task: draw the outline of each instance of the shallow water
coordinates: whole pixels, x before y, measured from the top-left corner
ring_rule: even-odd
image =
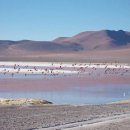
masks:
[[[106,86],[101,85],[91,86],[83,87],[78,86],[67,88],[63,90],[52,90],[45,91],[43,90],[39,92],[40,91],[30,92],[25,92],[27,91],[21,92],[0,92],[0,97],[3,98],[35,98],[44,99],[54,102],[52,103],[61,104],[70,104],[68,103],[75,104],[89,104],[87,103],[93,104],[97,104],[108,103],[121,100],[130,99],[130,85],[104,85]]]
[[[6,65],[4,66],[0,66],[1,70],[0,77],[0,79],[8,79],[17,81],[18,80],[22,80],[23,85],[25,80],[29,79],[34,80],[43,80],[42,82],[48,82],[46,83],[52,82],[47,86],[49,86],[48,90],[47,87],[42,87],[42,83],[41,84],[42,89],[40,90],[31,91],[29,88],[30,91],[15,91],[14,89],[7,91],[0,91],[0,98],[34,98],[45,99],[54,103],[59,104],[89,104],[97,104],[108,103],[121,100],[130,99],[130,84],[128,83],[119,84],[115,84],[110,81],[109,84],[105,84],[101,82],[97,84],[88,84],[87,80],[87,77],[90,77],[92,83],[97,78],[101,79],[105,76],[104,71],[105,73],[105,69],[101,68],[95,70],[95,68],[86,68],[85,73],[84,72],[77,75],[71,73],[55,75],[51,74],[42,74],[40,71],[40,74],[35,73],[31,74],[20,73],[16,73],[12,75],[12,73],[7,73],[7,69],[11,68],[12,70],[15,66]],[[123,69],[125,68],[117,69],[119,68],[115,69],[113,74],[113,69],[110,70],[105,80],[107,80],[107,78],[112,76],[121,78],[117,81],[118,83],[120,79],[122,79],[124,75],[128,77],[130,76],[130,69]],[[2,85],[0,80],[0,88],[5,87],[11,86],[11,84],[5,86],[6,82],[5,81]],[[70,68],[64,67],[63,70],[70,70],[74,72],[75,68]],[[42,67],[40,66],[36,68],[39,69],[45,69],[48,67]],[[34,70],[35,68],[31,66],[27,68],[29,69],[28,70],[32,69]],[[80,77],[79,81],[77,81],[74,85],[75,80],[77,80],[77,77]],[[82,78],[82,77],[86,80],[83,85]],[[59,87],[55,88],[54,89],[54,84]],[[60,80],[64,81],[59,84],[58,84]],[[18,89],[19,85],[20,84],[16,83]],[[20,68],[24,68],[26,66],[24,66]],[[69,80],[66,79],[67,76]],[[72,76],[74,78],[71,80]],[[6,67],[6,71],[4,70]],[[17,69],[16,67],[15,70]],[[6,72],[5,74],[3,73]],[[36,85],[35,88],[37,87]]]

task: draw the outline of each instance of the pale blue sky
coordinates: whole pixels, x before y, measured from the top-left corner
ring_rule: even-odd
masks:
[[[121,29],[125,30],[130,31],[130,0],[0,0],[0,39],[3,40],[20,40],[24,39],[41,40],[52,40],[57,37],[62,36],[71,36],[83,31],[97,30],[108,29],[117,30]]]

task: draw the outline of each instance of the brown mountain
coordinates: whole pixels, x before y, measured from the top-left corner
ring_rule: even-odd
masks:
[[[130,47],[130,32],[126,32],[121,30],[117,31],[103,30],[101,31],[95,31],[83,32],[76,35],[72,37],[67,38],[63,37],[65,38],[58,38],[53,41],[55,42],[64,44],[69,43],[76,43],[82,46],[84,51],[89,50],[105,50],[112,49],[125,48]]]
[[[56,57],[56,58],[60,57],[62,60],[65,56],[66,58],[71,57],[71,59],[77,58],[82,59],[80,58],[92,57],[97,58],[98,56],[98,59],[104,56],[104,58],[108,58],[108,54],[110,58],[111,57],[122,57],[122,58],[130,56],[130,32],[128,32],[121,30],[117,31],[107,30],[103,30],[99,31],[89,31],[83,32],[71,37],[61,37],[56,39],[52,41],[38,41],[26,40],[16,41],[4,40],[0,40],[0,60],[6,59],[10,60],[10,57],[17,57],[18,60],[20,57],[24,57],[24,59],[27,57],[49,57],[53,58]]]
[[[55,42],[45,41],[35,41],[27,40],[15,41],[11,41],[1,40],[0,43],[0,50],[2,51],[6,51],[14,53],[12,52],[15,51],[22,51],[37,52],[64,52],[75,51],[79,51],[83,49],[78,44],[73,42],[73,43],[60,44]]]

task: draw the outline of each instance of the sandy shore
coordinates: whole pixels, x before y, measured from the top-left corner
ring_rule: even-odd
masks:
[[[52,104],[52,103],[46,100],[37,99],[27,98],[22,98],[12,99],[0,98],[0,105],[10,105],[8,106],[15,105],[41,105],[48,104]]]
[[[80,126],[75,127],[71,128],[67,128],[64,130],[129,130],[130,128],[130,115],[126,114],[128,115],[124,115],[116,116],[112,118],[104,118],[104,121],[102,118],[102,121],[99,121],[89,124],[86,123],[85,125],[81,125],[79,124]]]
[[[97,105],[79,105],[81,106],[73,105],[54,105],[34,106],[0,106],[0,130],[129,130],[130,126],[130,103],[125,103],[123,104],[117,104]]]

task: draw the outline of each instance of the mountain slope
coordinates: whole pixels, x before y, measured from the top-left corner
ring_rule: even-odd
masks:
[[[47,54],[65,54],[63,55],[71,54],[84,53],[84,56],[86,52],[101,51],[105,51],[114,50],[129,49],[130,47],[130,32],[122,31],[123,30],[116,31],[106,30],[103,30],[99,31],[92,31],[82,32],[74,36],[70,37],[61,37],[56,39],[52,41],[36,41],[26,40],[16,41],[4,40],[0,40],[0,55],[1,57],[16,56],[22,56],[26,57],[27,56],[38,55],[43,56]]]
[[[123,30],[115,31],[107,30],[103,30],[101,31],[97,31],[83,32],[76,35],[72,37],[62,39],[58,40],[59,39],[54,40],[55,42],[64,44],[68,43],[72,43],[74,42],[80,44],[84,49],[85,50],[102,50],[106,49],[104,50],[112,49],[125,48],[130,47],[130,34],[129,32],[121,31]]]
[[[0,40],[0,54],[2,55],[6,55],[10,54],[12,55],[19,54],[23,54],[27,53],[25,54],[34,53],[62,53],[73,52],[82,50],[82,47],[78,44],[77,43],[59,44],[54,42],[44,41],[36,41],[26,40],[16,41],[12,41]]]

